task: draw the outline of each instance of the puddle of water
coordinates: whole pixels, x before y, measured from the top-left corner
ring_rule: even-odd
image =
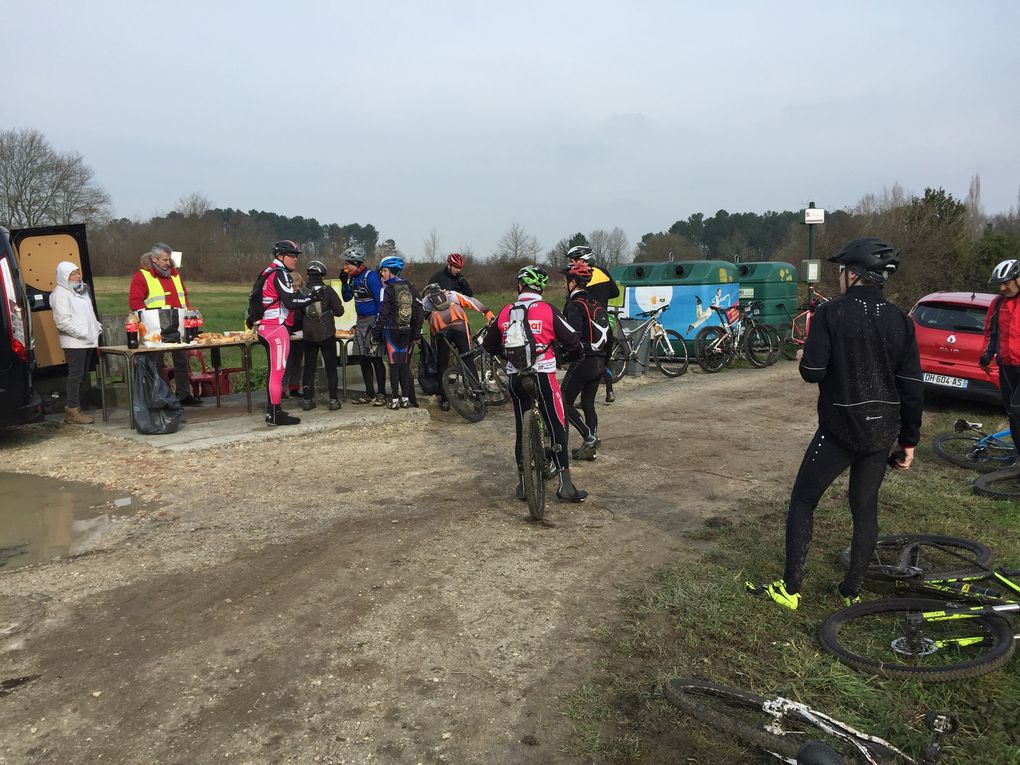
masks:
[[[113,492],[88,484],[57,480],[53,478],[0,472],[0,556],[0,570],[9,570],[56,558],[83,553],[100,547],[112,528],[135,511],[137,504],[120,492]]]

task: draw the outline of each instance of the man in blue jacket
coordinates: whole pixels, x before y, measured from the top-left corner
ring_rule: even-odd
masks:
[[[382,346],[374,340],[372,333],[380,308],[383,285],[378,272],[365,266],[365,253],[359,247],[350,247],[342,255],[344,262],[340,275],[342,296],[345,301],[354,300],[357,316],[352,355],[358,356],[366,391],[352,399],[355,404],[371,403],[376,406],[386,406],[385,385],[386,378]]]

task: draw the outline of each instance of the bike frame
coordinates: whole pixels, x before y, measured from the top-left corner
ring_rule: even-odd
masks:
[[[649,316],[642,323],[628,332],[618,320],[617,322],[620,332],[615,341],[622,346],[626,352],[628,361],[639,361],[637,350],[647,338],[652,341],[666,333],[665,329],[658,320],[658,316],[664,311],[668,309],[668,303],[659,308],[637,314],[639,316]],[[632,337],[636,339],[632,343]]]
[[[813,286],[809,284],[808,302],[799,308],[796,315],[790,313],[785,304],[781,306],[790,318],[791,322],[789,340],[797,345],[803,345],[806,341],[810,328],[812,317],[818,305],[828,302],[828,298],[814,290]]]

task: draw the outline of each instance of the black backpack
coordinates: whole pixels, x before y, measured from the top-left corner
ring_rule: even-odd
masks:
[[[302,326],[304,334],[304,339],[314,342],[320,342],[335,336],[335,330],[334,315],[329,304],[327,290],[333,289],[327,286],[323,286],[323,298],[312,302],[305,306]]]
[[[606,350],[606,344],[611,331],[608,312],[599,302],[590,296],[586,298],[580,296],[573,300],[585,308],[587,320],[587,333],[581,332],[581,340],[586,352],[597,354]]]
[[[412,319],[414,298],[409,282],[403,281],[393,284],[394,294],[394,323],[397,329],[406,329],[410,328]]]
[[[276,272],[285,270],[279,267],[273,267],[263,272],[256,278],[248,297],[248,304],[245,315],[245,324],[246,328],[253,329],[256,323],[263,318],[266,308],[263,302],[263,291],[264,285],[267,279]]]

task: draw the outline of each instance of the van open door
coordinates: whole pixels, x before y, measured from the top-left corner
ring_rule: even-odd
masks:
[[[9,231],[0,227],[0,425],[16,425],[33,421],[42,415],[41,397],[34,391],[33,380],[34,357],[32,343],[32,321],[20,268],[11,245]]]

